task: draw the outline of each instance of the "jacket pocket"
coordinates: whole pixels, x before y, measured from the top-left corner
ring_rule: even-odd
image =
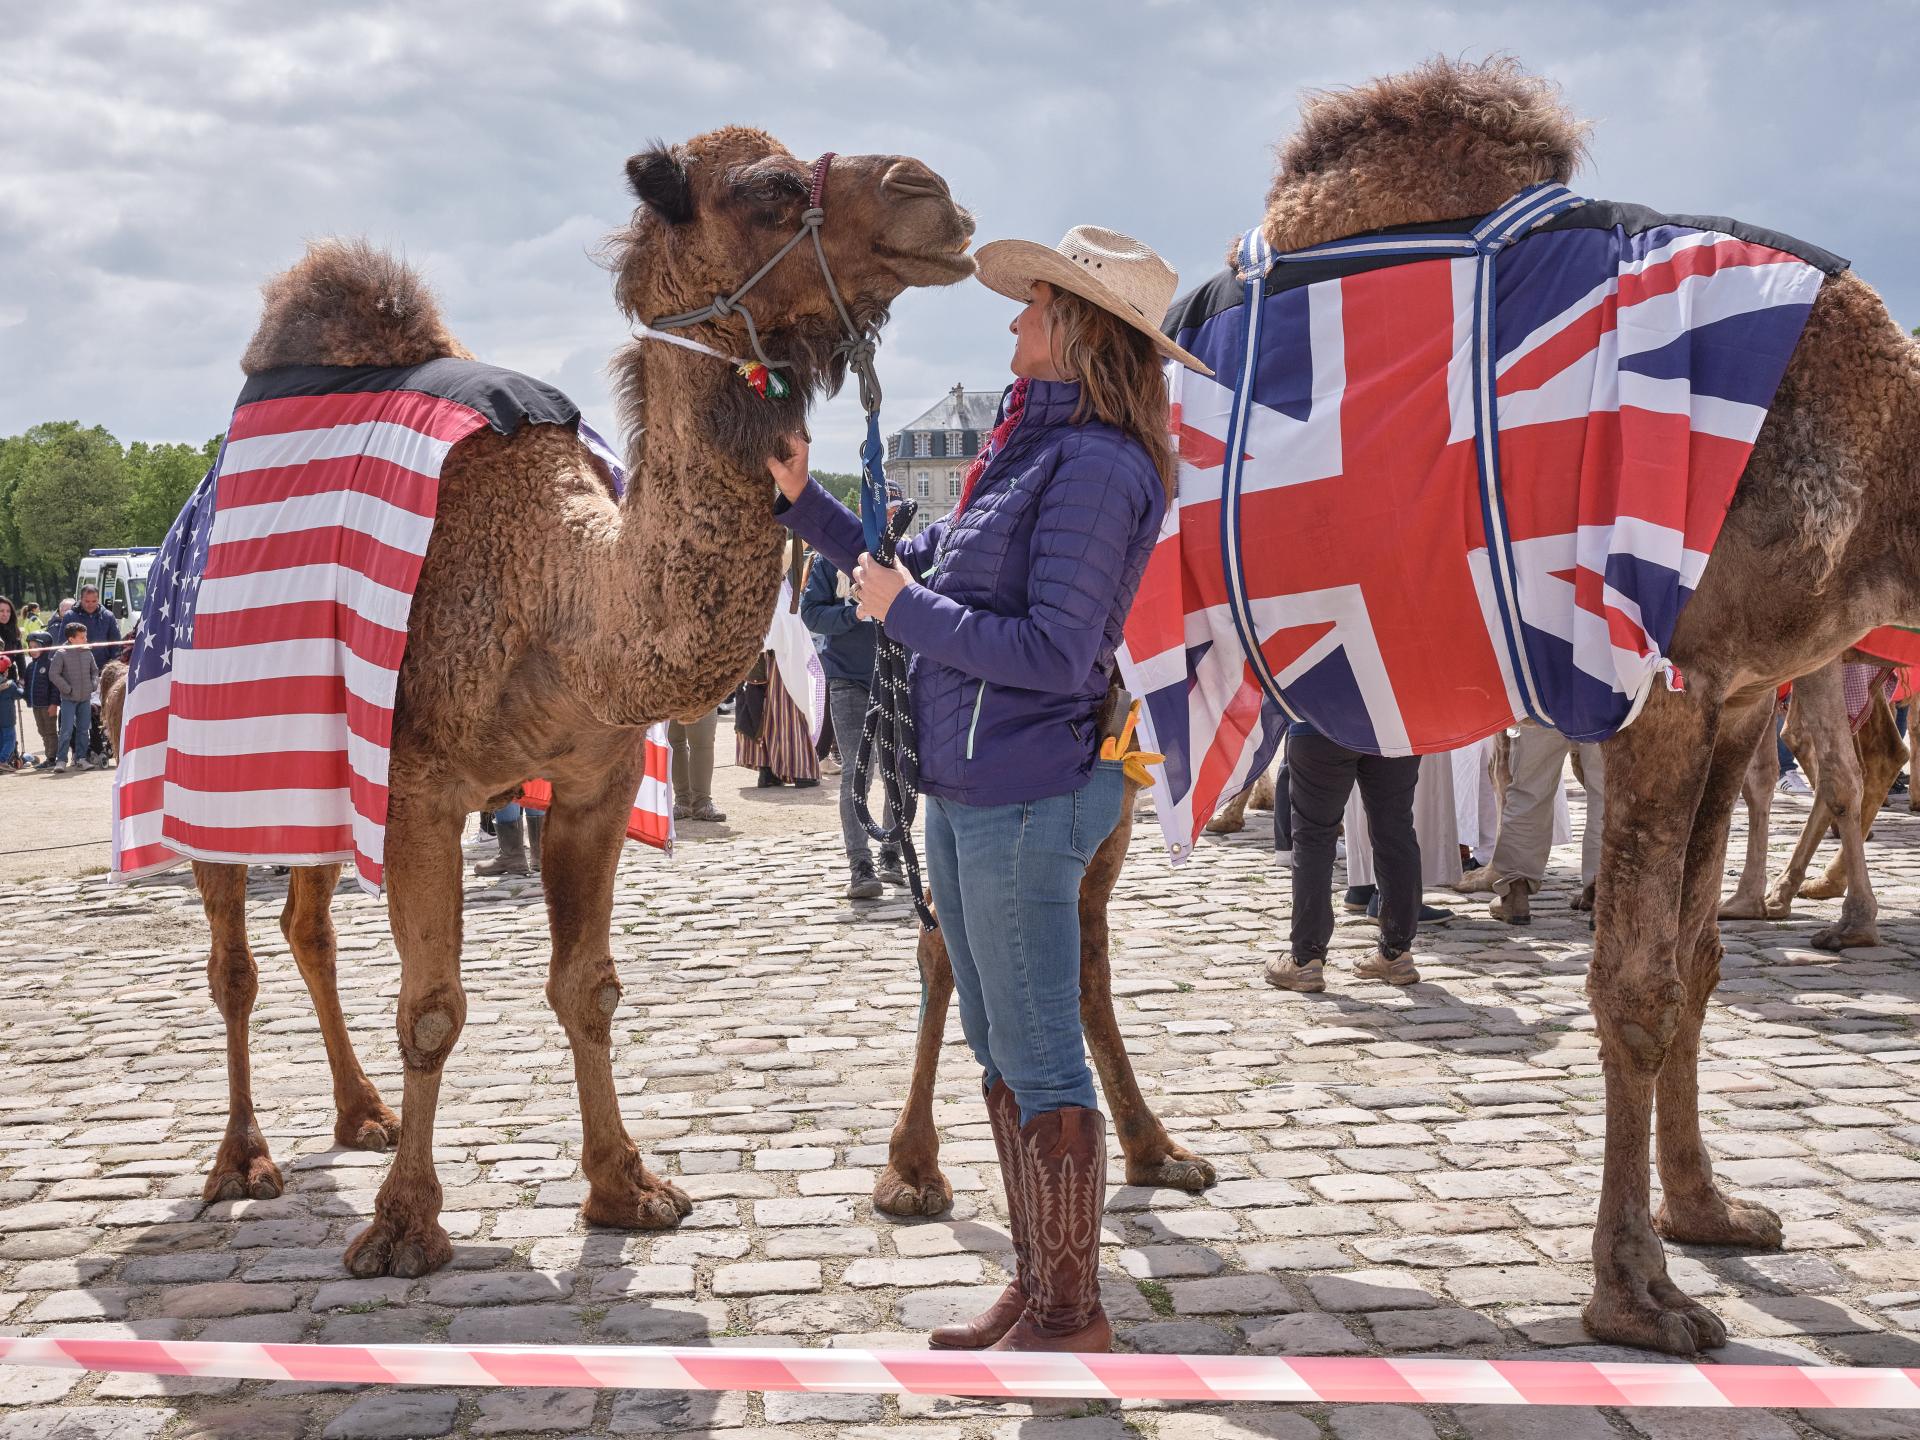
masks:
[[[981,716],[987,682],[982,680],[979,685],[967,735],[965,751],[965,759],[970,761],[974,759],[977,734]]]

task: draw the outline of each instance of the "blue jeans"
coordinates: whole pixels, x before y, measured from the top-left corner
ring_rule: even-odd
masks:
[[[0,696],[0,762],[10,762],[19,754],[17,708],[18,690]]]
[[[514,801],[495,811],[493,817],[496,824],[511,824],[521,819],[523,814],[522,806],[518,801]]]
[[[83,763],[87,758],[90,739],[92,708],[91,699],[75,701],[63,698],[59,702],[59,714],[55,763],[63,763],[68,757],[70,745],[72,760]]]
[[[981,807],[928,797],[925,855],[935,903],[951,963],[963,1031],[989,1086],[1003,1079],[1019,1101],[1022,1124],[1057,1109],[1098,1106],[1080,1022],[1080,885],[1090,860],[1119,822],[1125,786],[1119,762],[1097,762],[1088,783],[1077,791],[1036,801]]]

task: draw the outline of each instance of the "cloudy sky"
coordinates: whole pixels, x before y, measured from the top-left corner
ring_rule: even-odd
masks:
[[[125,440],[200,440],[225,426],[262,277],[290,262],[308,236],[357,233],[402,250],[432,278],[457,332],[480,357],[552,380],[610,426],[603,366],[624,332],[591,249],[628,211],[621,162],[652,137],[683,138],[725,122],[764,125],[804,158],[822,150],[912,153],[936,167],[980,218],[980,239],[1017,235],[1052,241],[1074,223],[1100,223],[1147,238],[1193,283],[1213,272],[1229,238],[1258,216],[1274,143],[1291,129],[1301,89],[1354,82],[1437,53],[1509,52],[1560,83],[1572,108],[1596,121],[1592,163],[1575,187],[1672,210],[1731,214],[1806,237],[1851,257],[1909,327],[1920,317],[1920,10],[1895,0],[1832,7],[1767,0],[1474,5],[1357,0],[1345,5],[1040,3],[581,0],[284,6],[225,0],[10,5],[0,63],[0,434],[59,417],[104,424]],[[995,388],[1006,378],[1008,303],[973,284],[903,297],[881,353],[890,422],[901,424],[955,382]],[[858,412],[845,396],[816,420],[816,465],[851,469]]]

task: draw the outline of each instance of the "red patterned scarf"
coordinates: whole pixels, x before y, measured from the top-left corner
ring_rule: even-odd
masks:
[[[969,502],[977,483],[994,456],[1002,449],[1019,422],[1025,407],[1030,381],[1024,377],[1016,380],[1006,401],[1004,416],[991,433],[990,437],[968,469],[963,480],[961,495],[952,512],[953,517],[959,516]]]

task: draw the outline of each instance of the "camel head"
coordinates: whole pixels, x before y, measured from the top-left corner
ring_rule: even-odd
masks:
[[[612,237],[607,252],[619,304],[627,317],[640,324],[698,309],[718,296],[730,296],[799,230],[814,168],[761,130],[728,126],[677,145],[655,144],[627,161],[627,179],[639,202],[628,225]],[[891,302],[908,287],[950,285],[972,274],[972,217],[954,202],[943,178],[918,160],[893,155],[836,155],[827,174],[820,235],[834,279],[856,326],[872,330],[884,322]],[[836,390],[845,378],[844,330],[809,240],[788,253],[739,303],[752,317],[767,357],[781,363],[792,393],[780,400],[762,398],[718,362],[710,362],[712,390],[699,398],[705,435],[759,485],[765,482],[765,460],[785,450],[784,436],[802,429],[810,399]],[[630,434],[644,421],[644,362],[660,342],[636,340],[614,362]],[[746,322],[736,313],[676,332],[733,356],[753,357]]]
[[[327,238],[310,242],[303,258],[263,284],[264,312],[241,362],[246,375],[288,365],[408,366],[443,357],[473,358],[446,326],[436,300],[425,281],[402,260],[359,239]]]
[[[1473,217],[1489,213],[1525,186],[1545,181],[1568,182],[1583,157],[1588,126],[1565,110],[1554,86],[1501,56],[1479,63],[1436,58],[1413,70],[1351,88],[1310,93],[1302,101],[1299,128],[1278,150],[1279,163],[1268,197],[1265,234],[1276,250],[1291,250],[1382,227]]]

